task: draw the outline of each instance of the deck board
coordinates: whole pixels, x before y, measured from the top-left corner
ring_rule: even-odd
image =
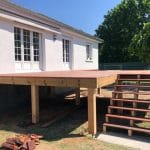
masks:
[[[138,70],[132,71],[126,70],[122,71],[116,70],[101,71],[95,70],[76,70],[74,71],[44,71],[40,72],[20,73],[16,73],[0,74],[0,84],[10,84],[25,85],[29,85],[33,84],[43,86],[52,86],[71,87],[78,87],[95,88],[99,87],[106,86],[115,82],[118,73],[119,74],[150,74],[150,71],[142,71]]]

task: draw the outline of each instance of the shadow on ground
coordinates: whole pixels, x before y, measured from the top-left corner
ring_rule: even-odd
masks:
[[[64,96],[59,96],[49,99],[40,99],[40,121],[41,122],[36,125],[31,124],[31,106],[30,101],[24,105],[19,105],[17,109],[10,110],[10,109],[1,114],[0,115],[0,130],[3,131],[9,131],[17,133],[23,133],[27,134],[32,133],[43,135],[45,140],[48,141],[54,141],[59,140],[63,138],[67,138],[80,137],[87,133],[87,126],[88,128],[87,119],[87,98],[82,98],[80,107],[75,106],[74,101],[75,100],[64,100]],[[48,127],[45,128],[41,127],[44,123],[48,122],[51,117],[51,115],[60,111],[64,112],[67,111],[73,110],[74,108],[75,110],[70,112],[68,115],[52,124]],[[104,120],[104,115],[103,115],[106,111],[107,107],[106,106],[104,107],[105,103],[104,105],[101,100],[96,103],[100,103],[97,107],[101,106],[97,110],[98,118],[102,118],[98,122],[98,129],[100,129],[100,125]],[[99,115],[102,113],[102,116]],[[107,99],[106,102],[107,104]]]

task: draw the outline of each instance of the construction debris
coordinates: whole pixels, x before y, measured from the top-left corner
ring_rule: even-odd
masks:
[[[5,141],[2,145],[2,149],[3,148],[6,150],[35,150],[37,144],[38,146],[40,143],[40,139],[44,137],[39,135],[33,134],[24,135],[26,134],[20,134],[18,135],[14,136],[16,137],[6,139],[6,143]]]

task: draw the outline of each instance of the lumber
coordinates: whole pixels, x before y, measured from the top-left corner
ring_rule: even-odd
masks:
[[[88,125],[89,133],[93,135],[95,135],[97,131],[97,127],[96,122],[97,122],[96,117],[96,95],[97,89],[93,89],[89,88],[88,91]]]
[[[31,98],[32,112],[32,123],[36,124],[37,123],[39,122],[39,87],[35,85],[31,85]]]

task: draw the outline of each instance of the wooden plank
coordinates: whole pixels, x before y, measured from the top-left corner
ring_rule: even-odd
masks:
[[[115,83],[116,79],[117,79],[117,75],[110,75],[112,76],[101,77],[97,79],[97,87],[102,87]]]
[[[44,78],[38,78],[35,80],[35,84],[41,86],[50,86],[65,87],[87,87],[96,88],[97,84],[96,79],[92,78],[86,79],[88,78],[46,78],[42,77]]]
[[[96,90],[98,89],[93,89],[89,88],[88,91],[88,125],[89,133],[93,135],[95,135],[97,131],[97,127],[96,112]]]
[[[130,102],[141,103],[150,104],[150,100],[138,99],[139,100],[129,99],[122,99],[114,98],[110,100],[113,101],[119,101]]]
[[[80,88],[76,88],[75,91],[76,96],[75,100],[75,104],[76,106],[80,105]]]
[[[144,109],[134,108],[124,107],[112,106],[108,106],[108,109],[120,109],[124,110],[133,111],[134,110],[135,111],[146,112],[150,112],[150,109]]]
[[[87,77],[83,78],[60,78],[44,77],[34,77],[36,78],[30,77],[0,77],[0,84],[5,84],[26,85],[30,85],[32,84],[40,86],[50,86],[67,87],[78,87],[76,88],[80,87],[95,88],[97,87],[97,79],[95,78],[85,78]]]
[[[141,121],[150,122],[150,119],[148,118],[142,118],[134,117],[126,116],[118,115],[110,114],[106,114],[106,117],[116,118],[121,119],[132,120],[137,121]]]
[[[131,127],[122,125],[112,124],[108,123],[104,123],[103,126],[106,127],[111,127],[123,129],[135,131],[139,132],[150,133],[150,130],[148,129],[139,128],[135,127]]]
[[[122,84],[122,81],[117,80],[120,79],[120,75],[118,75],[117,78],[116,84],[119,85],[117,84]],[[121,107],[123,107],[123,101],[117,101],[117,105]],[[123,98],[123,94],[121,93],[120,93],[116,95],[118,99],[119,97],[119,99]],[[121,91],[120,92],[122,91],[122,87],[115,87],[116,92],[117,91]],[[123,110],[118,110],[120,109],[117,110],[118,114],[123,114]]]
[[[37,123],[39,122],[39,87],[35,85],[31,85],[31,98],[32,112],[32,123],[36,124]]]

